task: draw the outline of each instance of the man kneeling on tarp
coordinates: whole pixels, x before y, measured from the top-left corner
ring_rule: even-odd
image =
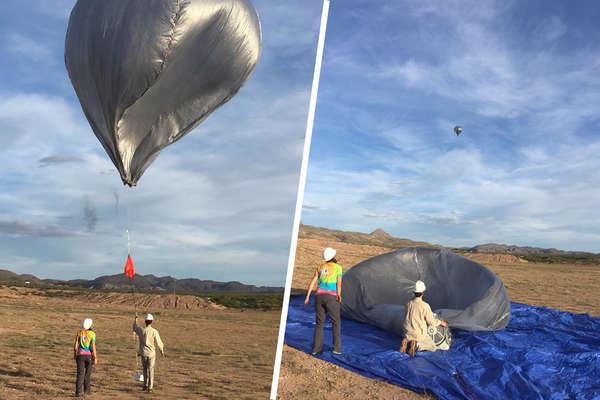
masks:
[[[436,318],[432,311],[430,305],[423,300],[423,294],[426,289],[425,283],[419,280],[415,283],[414,293],[415,297],[406,305],[406,314],[403,326],[405,333],[399,352],[405,352],[413,358],[417,350],[422,351],[436,351],[437,349],[433,339],[428,335],[427,330],[428,326],[440,326],[447,327],[447,322]]]

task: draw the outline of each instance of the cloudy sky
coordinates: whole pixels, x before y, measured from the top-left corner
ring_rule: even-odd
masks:
[[[321,8],[321,0],[300,0],[273,3],[269,0],[253,0],[261,19],[263,34],[263,51],[261,60],[250,80],[235,97],[179,142],[164,150],[145,173],[134,190],[122,186],[119,175],[90,129],[68,79],[63,60],[64,39],[69,14],[75,0],[22,1],[7,0],[0,11],[0,214],[0,268],[46,277],[65,278],[88,278],[122,272],[127,251],[126,228],[131,232],[132,253],[138,273],[221,280],[233,280],[262,285],[283,285],[285,277]]]
[[[468,246],[489,242],[600,252],[600,27],[600,4],[593,1],[442,1],[436,2],[351,0],[333,3],[330,12],[302,221],[313,225],[369,232],[379,226],[395,235],[447,245]],[[462,125],[465,133],[457,138],[453,133],[453,126]]]

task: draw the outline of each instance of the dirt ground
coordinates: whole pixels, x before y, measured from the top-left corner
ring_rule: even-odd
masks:
[[[489,268],[501,278],[507,288],[511,300],[540,306],[546,306],[571,312],[586,313],[600,317],[600,265],[559,264],[545,264],[529,263],[515,256],[495,254],[464,254]],[[389,400],[428,399],[435,398],[428,394],[422,395],[379,380],[369,379],[308,355],[286,345],[283,353],[278,390],[278,399],[380,399]],[[391,251],[391,248],[343,243],[330,237],[318,238],[299,238],[292,286],[294,292],[305,293],[306,287],[316,267],[321,261],[321,252],[326,246],[334,247],[338,253],[336,257],[346,270],[357,263],[373,256]]]
[[[74,336],[83,319],[88,316],[94,319],[99,359],[92,376],[93,392],[88,399],[252,399],[267,398],[270,389],[280,312],[276,311],[233,310],[195,300],[190,296],[172,296],[149,295],[138,297],[139,302],[153,306],[148,310],[155,315],[155,325],[165,343],[166,358],[158,356],[155,374],[155,391],[151,394],[141,392],[141,383],[133,382],[133,374],[136,370],[136,341],[131,330],[134,312],[132,304],[122,304],[123,294],[105,294],[66,296],[52,295],[35,289],[0,287],[0,399],[65,399],[74,395],[75,364],[71,353]]]

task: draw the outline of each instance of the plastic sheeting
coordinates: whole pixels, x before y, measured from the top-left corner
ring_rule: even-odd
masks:
[[[371,258],[356,265],[344,274],[342,290],[342,315],[361,322],[369,323],[391,332],[401,335],[406,303],[413,298],[414,285],[417,280],[423,280],[427,287],[424,298],[439,317],[448,321],[451,327],[472,330],[494,330],[504,328],[508,323],[510,315],[510,303],[504,285],[495,274],[475,262],[444,249],[424,247],[413,247],[398,250]]]
[[[331,351],[331,328],[326,324],[325,351],[320,358],[368,377],[382,379],[418,392],[431,392],[441,399],[600,399],[600,319],[584,314],[575,314],[512,302],[510,325],[502,331],[475,332],[454,330],[454,341],[449,351],[418,352],[416,357],[411,359],[405,354],[397,351],[401,338],[370,325],[342,319],[342,355],[334,355]],[[303,307],[303,296],[291,298],[288,314],[285,343],[306,353],[310,353],[315,319],[314,303]]]
[[[71,12],[65,44],[65,62],[70,78],[85,114],[94,132],[120,173],[125,184],[134,186],[144,171],[163,148],[179,139],[194,128],[213,111],[232,97],[246,81],[258,61],[261,37],[258,16],[248,0],[79,0]]]

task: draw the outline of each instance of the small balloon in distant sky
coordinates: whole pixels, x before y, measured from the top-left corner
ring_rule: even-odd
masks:
[[[455,126],[454,129],[454,134],[455,132],[456,136],[458,136],[463,132],[463,128],[460,126]]]

